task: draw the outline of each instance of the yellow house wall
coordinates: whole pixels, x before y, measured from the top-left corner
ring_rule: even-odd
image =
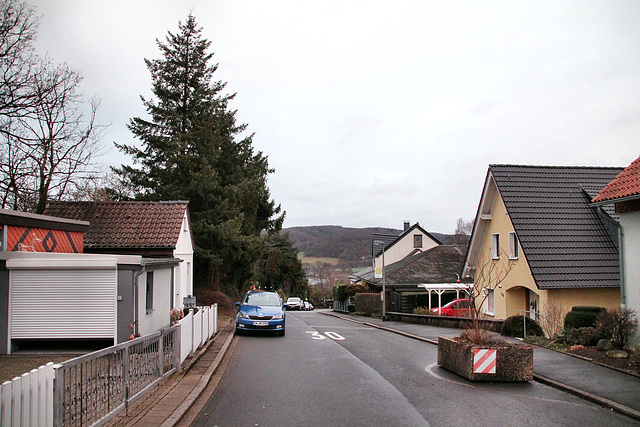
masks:
[[[549,301],[555,306],[562,306],[567,313],[574,305],[600,306],[612,309],[620,306],[620,292],[618,288],[592,288],[545,290],[539,290],[532,276],[525,256],[520,246],[519,251],[519,258],[513,262],[513,268],[502,283],[494,289],[494,301],[495,307],[493,315],[487,315],[497,319],[501,319],[520,314],[517,310],[527,310],[527,290],[531,290],[538,295],[538,311],[544,314]],[[479,259],[486,262],[491,259],[491,236],[495,233],[500,234],[501,259],[497,261],[506,265],[508,261],[509,247],[509,231],[513,233],[514,229],[499,192],[494,201],[491,216],[481,248]],[[479,277],[477,270],[474,277]],[[480,267],[483,262],[478,262]]]
[[[530,273],[529,266],[520,246],[518,259],[513,261],[513,267],[503,282],[494,290],[494,297],[495,309],[492,317],[499,319],[504,319],[510,316],[518,314],[516,310],[524,310],[526,303],[526,289],[530,289],[541,295]],[[509,260],[509,233],[515,231],[502,200],[498,193],[495,199],[491,211],[491,218],[484,237],[479,258],[479,267],[488,262],[501,264],[496,269],[506,268]],[[491,240],[494,233],[500,234],[501,259],[497,261],[491,260]],[[479,278],[477,270],[475,274]]]
[[[555,289],[547,291],[550,299],[557,305],[561,305],[564,312],[569,312],[573,306],[593,306],[604,307],[609,310],[620,307],[620,292],[618,288],[600,288],[586,289]]]

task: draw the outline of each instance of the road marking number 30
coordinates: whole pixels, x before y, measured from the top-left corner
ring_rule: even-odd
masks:
[[[331,339],[336,340],[344,340],[345,338],[337,333],[329,331],[324,333],[324,335],[317,331],[306,331],[306,333],[311,334],[311,338],[317,340],[322,340],[326,339],[325,336]]]

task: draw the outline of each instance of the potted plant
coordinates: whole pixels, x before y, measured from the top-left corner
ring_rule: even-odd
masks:
[[[503,337],[487,329],[481,318],[481,312],[489,294],[502,283],[513,268],[513,261],[506,256],[499,259],[488,259],[477,266],[475,278],[467,287],[471,304],[471,320],[469,326],[461,332],[460,336],[452,338],[444,337],[439,337],[438,354],[438,364],[444,368],[472,381],[531,381],[533,377],[533,349],[531,345],[511,344]]]

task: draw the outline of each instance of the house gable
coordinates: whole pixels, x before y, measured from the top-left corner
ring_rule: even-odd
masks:
[[[474,262],[486,241],[486,231],[493,217],[502,213],[491,211],[496,197],[500,197],[516,234],[538,289],[602,287],[619,287],[619,266],[617,249],[610,233],[595,209],[589,206],[590,199],[585,193],[583,186],[597,186],[601,188],[620,172],[621,168],[558,167],[533,166],[491,165],[488,172],[471,239],[464,270],[473,269]]]
[[[374,235],[372,244],[375,267],[382,267],[382,254],[383,246],[375,242],[379,240],[385,242],[384,247],[385,265],[391,264],[401,260],[408,256],[415,255],[437,246],[442,245],[442,243],[425,230],[417,222],[402,233],[402,234],[394,239],[387,235],[383,236],[378,235]]]

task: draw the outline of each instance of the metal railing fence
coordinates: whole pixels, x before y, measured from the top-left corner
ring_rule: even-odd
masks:
[[[56,365],[51,363],[2,384],[0,388],[0,426],[20,427],[25,425],[36,426],[90,426],[103,424],[144,394],[148,390],[165,377],[180,369],[181,363],[217,333],[217,303],[209,307],[199,307],[195,317],[192,311],[176,325],[130,341],[72,359]]]
[[[134,401],[147,389],[165,377],[180,369],[179,351],[173,351],[180,348],[180,327],[175,326],[102,350],[67,361],[57,366],[55,372],[54,425],[63,426],[89,426],[103,423]]]

